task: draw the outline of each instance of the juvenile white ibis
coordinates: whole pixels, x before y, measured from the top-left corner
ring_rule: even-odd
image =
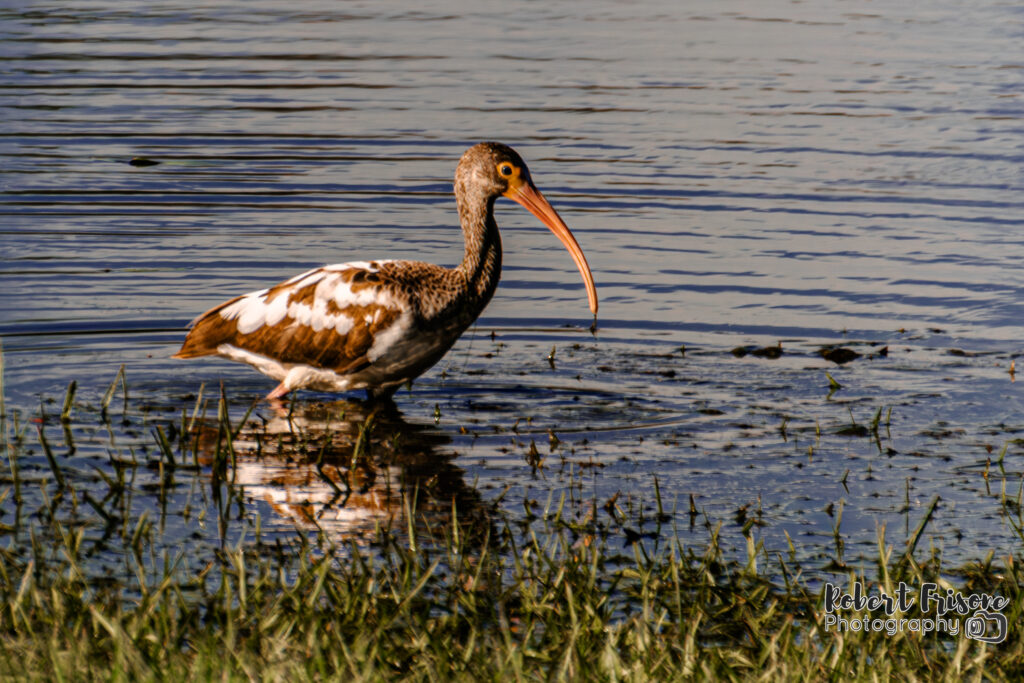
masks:
[[[454,191],[465,242],[465,254],[460,264],[452,269],[418,261],[384,260],[329,265],[305,272],[279,284],[229,300],[196,318],[176,358],[217,355],[249,364],[281,383],[265,398],[275,400],[298,388],[339,392],[364,388],[370,398],[389,398],[399,387],[434,366],[482,311],[494,293],[500,276],[501,242],[492,209],[499,195],[518,202],[543,222],[568,249],[583,277],[591,311],[596,316],[598,305],[594,281],[581,248],[561,218],[535,186],[525,162],[513,149],[501,143],[483,142],[464,152],[455,173]]]

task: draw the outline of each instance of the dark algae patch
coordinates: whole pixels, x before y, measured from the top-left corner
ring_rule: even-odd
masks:
[[[839,365],[845,364],[861,357],[861,354],[851,349],[843,347],[830,347],[821,349],[820,354],[824,359]]]

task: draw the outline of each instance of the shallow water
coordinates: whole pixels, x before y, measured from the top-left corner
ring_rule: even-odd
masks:
[[[150,441],[149,428],[192,409],[197,391],[223,383],[237,418],[273,384],[245,367],[221,361],[172,361],[189,319],[218,302],[327,262],[386,257],[454,264],[462,250],[449,184],[459,154],[479,139],[501,139],[524,154],[536,181],[576,234],[595,272],[601,305],[597,333],[590,334],[585,294],[571,260],[543,226],[508,201],[498,204],[506,261],[498,293],[473,330],[398,403],[402,418],[390,428],[427,447],[464,499],[495,500],[510,512],[575,491],[585,500],[655,507],[655,479],[685,538],[701,544],[719,520],[724,541],[741,550],[745,519],[759,518],[752,533],[772,551],[786,551],[788,533],[806,555],[831,558],[839,505],[847,559],[873,556],[878,527],[900,548],[937,494],[942,499],[923,536],[956,562],[1000,552],[1017,537],[1005,518],[1002,492],[1016,502],[1021,484],[1021,390],[1009,371],[1020,340],[1022,190],[1020,8],[1002,4],[907,6],[902,3],[590,3],[585,15],[572,3],[444,5],[408,11],[394,3],[287,3],[35,3],[0,8],[0,215],[0,312],[6,405],[27,419],[78,381],[74,452],[60,457],[106,467],[108,443],[90,436],[96,405],[124,363],[132,422],[147,426],[120,439]],[[253,512],[287,529],[301,523],[272,499],[310,494],[274,482],[267,463],[247,480]],[[818,354],[831,345],[855,349],[861,357],[839,366]],[[213,542],[220,530],[192,528],[186,515],[182,535]],[[782,357],[732,353],[781,345]],[[208,472],[202,470],[180,487],[203,490]],[[689,496],[703,516],[690,529]],[[49,425],[52,443],[67,441],[58,424]],[[530,468],[532,440],[544,467]],[[134,505],[157,505],[141,490]],[[333,397],[305,394],[304,405]],[[135,156],[160,163],[132,167]],[[832,394],[826,372],[843,386]]]

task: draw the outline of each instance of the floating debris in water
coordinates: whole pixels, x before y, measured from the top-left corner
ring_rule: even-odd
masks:
[[[754,346],[742,346],[733,348],[731,352],[735,357],[740,358],[744,357],[749,354],[755,357],[771,359],[777,359],[783,355],[783,351],[781,346],[781,342],[773,346],[758,347]]]
[[[783,353],[781,342],[780,342],[775,346],[768,346],[752,350],[751,355],[758,357],[773,359],[781,357]]]
[[[162,162],[143,157],[134,157],[128,162],[131,166],[138,167],[146,167],[158,165]]]
[[[819,353],[824,359],[840,365],[847,363],[861,357],[861,354],[851,349],[843,347],[828,347],[820,350]]]
[[[854,423],[838,428],[834,433],[840,436],[865,437],[871,434],[871,431],[864,425],[856,423]]]

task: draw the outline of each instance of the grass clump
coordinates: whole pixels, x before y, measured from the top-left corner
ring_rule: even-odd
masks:
[[[1005,613],[1012,627],[1007,642],[994,645],[932,633],[834,633],[824,629],[821,594],[795,575],[780,585],[746,566],[724,561],[713,543],[700,554],[669,541],[653,551],[637,542],[621,550],[554,514],[536,519],[521,545],[510,523],[474,542],[471,529],[418,541],[413,550],[409,541],[382,529],[371,551],[357,546],[324,549],[300,534],[289,548],[240,543],[203,567],[186,572],[184,558],[164,562],[158,577],[134,559],[138,580],[132,585],[86,578],[80,530],[56,529],[61,545],[43,563],[0,552],[0,676],[31,679],[246,680],[530,680],[829,679],[1014,679],[1024,674],[1024,642],[1020,635],[1022,566],[1009,558],[1003,568],[984,563],[960,570],[961,590],[994,593],[1012,600]],[[935,563],[918,564],[908,555],[893,563],[881,538],[878,579],[849,575],[875,589],[899,582],[949,584]]]

